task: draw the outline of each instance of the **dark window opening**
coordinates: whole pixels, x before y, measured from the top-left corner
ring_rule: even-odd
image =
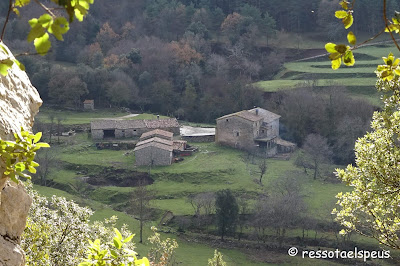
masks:
[[[239,132],[236,132],[236,136],[239,136]]]
[[[262,133],[264,133],[264,130],[262,130]]]
[[[135,129],[134,131],[136,132],[138,130]]]
[[[115,131],[114,129],[112,130],[104,130],[104,138],[115,138]]]
[[[230,120],[226,119],[226,123],[227,122]]]

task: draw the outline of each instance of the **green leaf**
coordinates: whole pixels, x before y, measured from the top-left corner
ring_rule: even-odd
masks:
[[[21,69],[19,70],[25,71],[25,67],[21,62],[16,59],[13,59],[14,63],[18,64],[16,65]]]
[[[8,69],[12,67],[13,63],[14,62],[10,59],[5,59],[0,61],[0,73],[2,76],[6,76],[8,73]]]
[[[348,42],[353,45],[357,44],[356,43],[356,37],[352,31],[350,31],[347,36]]]
[[[69,29],[69,24],[67,20],[63,17],[59,17],[55,19],[54,22],[48,30],[49,30],[49,32],[53,34],[57,39],[62,41],[63,39],[62,35],[66,33]]]
[[[26,5],[30,3],[30,0],[16,0],[15,2],[15,6],[21,7]]]
[[[341,58],[339,58],[331,61],[332,65],[332,69],[335,70],[339,68],[341,64]]]
[[[0,47],[8,56],[9,54],[9,53],[5,47],[1,44],[0,43]]]
[[[19,184],[19,179],[18,181],[17,177],[14,172],[10,174],[9,177],[11,180],[17,184]]]
[[[355,63],[354,55],[353,55],[352,51],[347,51],[345,55],[344,54],[343,63],[347,66],[353,66]]]
[[[330,53],[334,53],[337,52],[335,48],[336,46],[336,44],[332,43],[327,43],[325,46],[326,51]]]
[[[34,139],[33,142],[36,143],[40,140],[42,136],[42,132],[39,132],[34,135]]]
[[[349,2],[345,1],[342,1],[338,4],[341,5],[342,8],[346,10],[348,9]]]
[[[36,23],[33,27],[31,23],[32,28],[29,33],[27,39],[28,42],[31,42],[38,38],[42,37],[46,32],[45,30],[40,24]],[[32,21],[31,19],[30,22]]]
[[[122,244],[121,240],[117,237],[114,237],[113,242],[114,242],[114,246],[118,249],[121,249],[122,245]]]
[[[20,162],[15,165],[15,170],[18,172],[23,172],[25,170],[25,166],[24,163]]]
[[[348,14],[348,16],[342,20],[343,24],[344,24],[345,28],[346,29],[350,28],[352,26],[354,19],[352,14]]]
[[[47,148],[51,146],[47,143],[41,142],[39,143],[38,143],[34,146],[41,148]]]
[[[14,7],[12,10],[19,18],[20,14],[20,13],[18,9]]]
[[[123,240],[123,243],[126,243],[131,241],[134,236],[134,234],[131,235],[127,237],[127,238]]]
[[[122,238],[122,235],[117,228],[113,228],[115,233],[117,234],[115,235],[119,238],[118,239],[122,240],[123,236]]]
[[[51,42],[49,41],[49,37],[48,33],[46,33],[41,37],[37,38],[34,40],[34,44],[37,52],[41,55],[45,55],[51,47]]]
[[[28,167],[28,171],[31,173],[35,174],[37,172],[35,168],[33,166],[29,165]]]
[[[331,60],[335,60],[339,58],[341,58],[342,54],[341,54],[337,52],[335,53],[333,53],[329,55],[329,59]]]
[[[38,23],[42,25],[42,27],[47,28],[49,27],[53,20],[53,19],[49,14],[45,14],[40,17],[39,16]]]
[[[143,257],[143,258],[139,260],[135,260],[135,266],[149,266],[150,264],[147,258],[145,257]]]
[[[83,21],[84,16],[87,14],[87,9],[82,6],[79,4],[77,4],[74,9],[76,18],[80,21]]]
[[[111,250],[110,252],[112,257],[117,258],[118,258],[118,254],[115,250]]]
[[[348,16],[348,12],[343,10],[339,10],[341,11],[336,11],[335,13],[335,17],[341,19],[346,18]]]
[[[335,50],[341,54],[344,54],[348,49],[348,47],[346,45],[340,44],[335,46]]]

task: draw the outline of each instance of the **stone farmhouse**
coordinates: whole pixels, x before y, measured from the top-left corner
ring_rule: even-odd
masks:
[[[157,129],[149,132],[143,133],[141,137],[134,150],[135,153],[136,165],[141,166],[155,166],[168,165],[172,164],[174,157],[175,152],[185,151],[187,142],[180,140],[173,140],[173,133],[166,131]]]
[[[217,119],[216,136],[216,143],[244,150],[258,155],[267,157],[276,155],[278,152],[278,145],[282,144],[292,146],[295,144],[280,141],[279,134],[279,120],[280,116],[267,110],[260,108],[253,108],[255,109],[245,110],[235,113],[223,116]]]
[[[107,120],[96,120],[91,122],[91,130],[92,138],[98,140],[108,138],[114,138],[116,139],[131,138],[140,136],[144,133],[151,131],[155,129],[161,129],[165,131],[171,132],[172,134],[179,135],[180,133],[180,126],[178,122],[174,117],[169,119],[142,120],[117,120],[113,119]]]

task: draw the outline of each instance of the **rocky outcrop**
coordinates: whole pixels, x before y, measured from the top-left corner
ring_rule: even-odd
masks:
[[[25,130],[31,130],[35,116],[39,109],[42,103],[38,93],[31,83],[26,73],[20,70],[15,63],[8,71],[8,75],[4,77],[0,75],[0,138],[7,140],[13,140],[13,133],[20,131],[21,127]],[[19,245],[21,236],[26,224],[26,220],[31,203],[31,199],[25,191],[22,185],[17,185],[7,180],[4,174],[4,162],[0,161],[0,266],[19,266],[25,264],[24,253]],[[0,61],[12,56],[9,50],[5,48],[6,51],[0,48]]]

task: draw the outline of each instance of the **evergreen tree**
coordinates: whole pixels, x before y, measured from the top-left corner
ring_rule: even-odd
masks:
[[[221,190],[216,193],[216,212],[217,224],[218,230],[221,236],[221,240],[224,240],[224,236],[230,233],[234,233],[236,228],[239,210],[238,205],[234,196],[230,190],[226,189],[227,190]]]

